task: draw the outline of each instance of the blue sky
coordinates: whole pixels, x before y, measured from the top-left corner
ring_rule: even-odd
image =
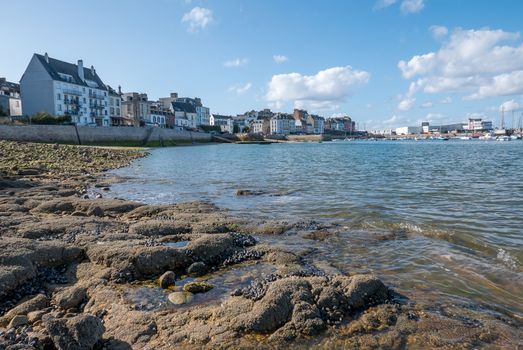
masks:
[[[52,57],[72,62],[82,58],[87,66],[94,65],[104,82],[113,86],[121,85],[124,91],[146,92],[152,100],[176,91],[183,96],[200,96],[213,113],[238,114],[249,110],[270,107],[274,110],[291,111],[295,106],[306,108],[323,116],[350,115],[367,129],[414,125],[423,120],[439,123],[464,121],[468,116],[480,116],[498,123],[500,106],[504,104],[510,124],[512,109],[519,117],[523,107],[523,52],[522,25],[523,1],[397,0],[359,1],[191,0],[34,1],[19,0],[2,2],[4,32],[0,57],[0,75],[18,82],[33,53],[47,53]]]

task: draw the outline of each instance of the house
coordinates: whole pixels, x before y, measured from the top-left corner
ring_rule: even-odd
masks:
[[[176,126],[175,119],[175,114],[169,110],[164,109],[161,103],[156,102],[151,104],[150,110],[150,114],[146,121],[146,124],[162,127],[167,127],[172,128]]]
[[[422,131],[421,127],[416,127],[409,126],[405,127],[399,127],[395,129],[396,136],[397,135],[407,135],[418,134]]]
[[[110,119],[108,113],[108,93],[107,88],[97,73],[94,67],[84,68],[82,60],[78,60],[76,64],[65,62],[49,57],[47,53],[43,55],[34,53],[20,81],[20,91],[25,114],[30,115],[40,112],[46,112],[55,116],[69,115],[74,123],[81,125],[91,125],[110,126]]]
[[[210,125],[217,126],[221,127],[220,128],[221,132],[233,133],[234,129],[233,117],[229,116],[215,114],[211,114],[210,119]]]
[[[177,117],[186,119],[189,124],[188,127],[193,128],[197,128],[201,125],[210,125],[210,109],[202,104],[201,98],[195,97],[196,98],[183,97],[179,97],[177,93],[170,93],[169,97],[160,98],[159,101],[164,109],[168,109],[177,114]],[[187,105],[193,106],[191,108]]]
[[[347,133],[351,133],[354,131],[352,119],[350,117],[346,116],[345,117],[329,118],[327,118],[324,122],[324,130],[334,131],[338,131]]]
[[[261,134],[265,135],[270,134],[270,127],[271,123],[270,118],[260,118],[256,120],[254,120],[251,124],[251,132],[254,133]]]
[[[20,95],[20,86],[19,84],[7,81],[6,78],[0,78],[0,116],[22,116],[22,107]]]
[[[121,95],[122,97],[121,105],[122,115],[128,119],[132,120],[132,126],[138,127],[144,125],[146,120],[148,120],[150,115],[150,102],[148,101],[148,97],[146,93],[129,92],[131,93],[124,93]]]
[[[491,121],[483,121],[482,118],[468,118],[468,123],[463,125],[463,129],[467,131],[471,131],[475,132],[482,131],[488,131],[493,130],[493,125]]]
[[[307,118],[307,124],[310,124],[312,127],[312,132],[309,133],[318,134],[323,134],[324,132],[324,127],[325,119],[322,117],[315,115],[309,115]]]
[[[179,120],[181,123],[176,125],[195,129],[198,127],[198,117],[195,105],[190,101],[186,102],[182,99],[178,99],[177,101],[172,103],[172,108],[175,115],[175,120]]]
[[[295,120],[293,116],[289,114],[278,113],[272,117],[270,121],[270,133],[276,135],[287,135],[296,133]]]
[[[109,98],[109,110],[110,124],[113,126],[133,126],[133,119],[127,116],[124,116],[122,112],[122,95],[120,86],[117,91],[110,87],[112,86],[107,85]]]

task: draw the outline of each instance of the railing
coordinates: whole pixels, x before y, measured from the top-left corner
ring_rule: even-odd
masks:
[[[62,89],[62,91],[65,95],[66,94],[81,96],[82,94],[82,92],[80,90],[72,89]]]
[[[80,101],[78,100],[68,99],[64,99],[64,104],[69,105],[74,105],[78,106],[80,105]]]
[[[105,99],[105,96],[102,94],[91,92],[90,91],[89,96],[90,98],[103,99]]]

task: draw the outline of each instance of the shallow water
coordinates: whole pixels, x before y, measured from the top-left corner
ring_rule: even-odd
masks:
[[[155,149],[149,157],[137,160],[131,166],[114,171],[116,175],[128,177],[126,181],[112,186],[110,195],[150,203],[169,203],[191,200],[208,200],[239,215],[257,218],[283,219],[291,221],[310,219],[339,224],[340,231],[320,242],[287,235],[271,243],[284,245],[291,249],[310,246],[316,248],[310,258],[317,264],[327,264],[345,273],[373,272],[404,293],[434,293],[443,301],[466,301],[521,320],[523,316],[523,142],[442,141],[368,142],[363,141],[258,145],[216,145]],[[234,194],[238,188],[265,191],[265,195],[238,197]]]

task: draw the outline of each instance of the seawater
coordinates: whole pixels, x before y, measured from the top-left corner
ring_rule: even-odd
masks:
[[[407,296],[426,297],[429,301],[463,303],[523,321],[523,142],[453,141],[366,141],[344,142],[336,142],[259,145],[241,145],[227,144],[153,149],[150,156],[133,162],[130,166],[113,171],[114,175],[123,176],[126,180],[112,186],[110,196],[150,203],[171,203],[193,200],[208,200],[236,215],[258,219],[307,220],[336,223],[340,228],[337,234],[320,241],[307,240],[291,235],[266,239],[274,244],[315,248],[314,261],[328,265],[344,273],[374,273]],[[263,191],[264,195],[236,197],[236,189]]]

